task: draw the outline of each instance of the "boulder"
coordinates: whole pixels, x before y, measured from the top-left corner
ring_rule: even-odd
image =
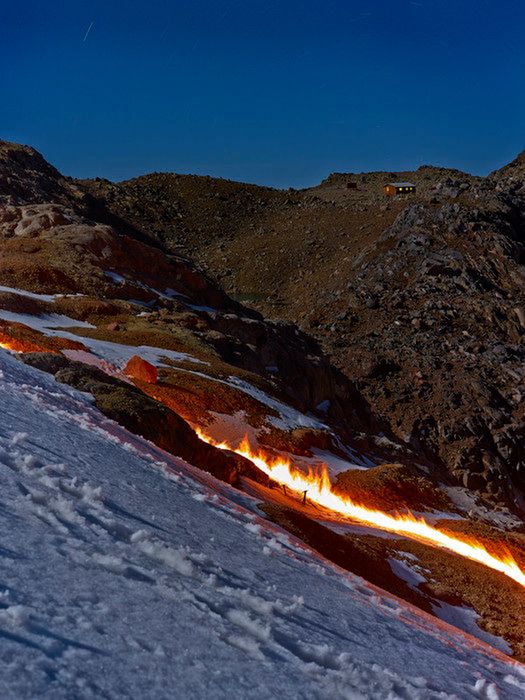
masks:
[[[128,362],[123,372],[130,378],[150,384],[157,384],[158,380],[158,372],[156,367],[139,356],[135,354]]]

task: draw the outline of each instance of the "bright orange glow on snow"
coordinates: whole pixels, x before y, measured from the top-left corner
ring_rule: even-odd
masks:
[[[22,353],[27,352],[36,352],[44,350],[44,348],[42,348],[38,345],[30,341],[26,341],[13,338],[11,338],[8,336],[1,336],[0,347],[9,351]]]
[[[272,480],[301,494],[306,493],[307,500],[322,507],[339,516],[410,538],[433,546],[442,548],[484,565],[507,576],[525,588],[525,571],[518,564],[509,551],[504,551],[501,555],[489,552],[483,544],[465,535],[447,533],[426,522],[422,517],[417,517],[409,513],[393,514],[369,508],[334,490],[327,469],[324,465],[317,471],[310,469],[306,473],[297,468],[287,459],[270,457],[261,450],[254,451],[246,436],[237,447],[225,442],[219,442],[208,436],[197,427],[193,426],[196,433],[203,441],[217,448],[231,451],[249,460]],[[33,344],[3,336],[0,347],[15,352],[28,352],[39,348]]]
[[[14,344],[10,342],[0,341],[0,347],[7,350],[16,351],[14,347]]]
[[[8,332],[3,331],[5,327],[2,323],[2,329],[0,332],[0,347],[9,351],[18,353],[39,352],[57,352],[49,347],[49,343],[45,336],[41,336],[43,344],[40,344],[40,337],[36,336],[34,340],[29,337],[14,337]],[[27,327],[27,331],[31,332],[31,329]],[[20,326],[22,324],[13,324],[16,326]]]
[[[218,448],[230,450],[250,460],[263,472],[275,481],[301,494],[306,491],[308,500],[327,509],[340,516],[442,548],[479,563],[504,574],[525,588],[525,573],[508,551],[500,556],[489,552],[484,545],[474,539],[463,535],[447,533],[429,524],[422,517],[416,517],[409,513],[403,514],[391,514],[368,508],[335,491],[331,483],[327,469],[323,467],[318,473],[310,470],[307,474],[292,465],[288,460],[270,457],[260,450],[254,452],[246,437],[237,447],[224,443],[219,443],[196,428],[196,432],[202,440]]]

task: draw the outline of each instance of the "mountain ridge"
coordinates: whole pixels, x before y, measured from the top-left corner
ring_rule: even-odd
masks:
[[[393,432],[447,467],[461,483],[483,490],[507,482],[503,489],[495,488],[499,500],[521,503],[523,463],[521,389],[509,401],[509,376],[516,376],[523,353],[525,289],[521,280],[524,245],[522,153],[513,162],[483,178],[451,169],[422,166],[415,171],[329,175],[319,186],[302,190],[275,191],[255,189],[229,182],[170,175],[145,176],[123,183],[104,186],[85,181],[83,185],[136,227],[149,230],[167,249],[180,250],[194,258],[233,295],[270,318],[290,320],[315,337],[336,365],[362,388],[374,411],[388,421]],[[413,180],[419,189],[415,196],[386,198],[381,189],[385,181],[401,176]],[[491,343],[477,368],[470,362],[464,340],[472,335],[471,346],[482,348],[488,308],[494,321],[489,327]],[[475,447],[463,425],[465,409],[483,436],[484,448]],[[441,333],[451,334],[453,346],[449,351],[440,340]],[[501,342],[506,347],[506,369],[500,372]],[[480,398],[468,399],[470,375]],[[346,188],[347,182],[355,182],[357,190]],[[457,418],[450,419],[459,399]],[[395,396],[407,396],[396,406]],[[402,415],[410,404],[410,419]],[[478,317],[476,328],[468,318]],[[396,355],[406,354],[402,363]]]

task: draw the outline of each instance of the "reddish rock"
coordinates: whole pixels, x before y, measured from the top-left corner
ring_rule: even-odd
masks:
[[[131,378],[151,384],[156,384],[158,380],[158,374],[157,369],[155,366],[136,355],[134,355],[129,361],[124,369],[124,373]]]
[[[117,331],[120,329],[120,325],[116,322],[111,322],[113,323],[110,323],[106,326],[107,330],[112,331]]]

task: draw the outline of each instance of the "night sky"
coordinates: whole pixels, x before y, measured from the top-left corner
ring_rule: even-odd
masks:
[[[482,175],[512,159],[525,145],[525,3],[520,0],[299,0],[102,0],[68,1],[0,0],[0,138],[31,144],[67,175],[124,179],[155,170],[207,174],[283,187],[315,184],[332,171],[401,170],[427,163],[452,166]]]

